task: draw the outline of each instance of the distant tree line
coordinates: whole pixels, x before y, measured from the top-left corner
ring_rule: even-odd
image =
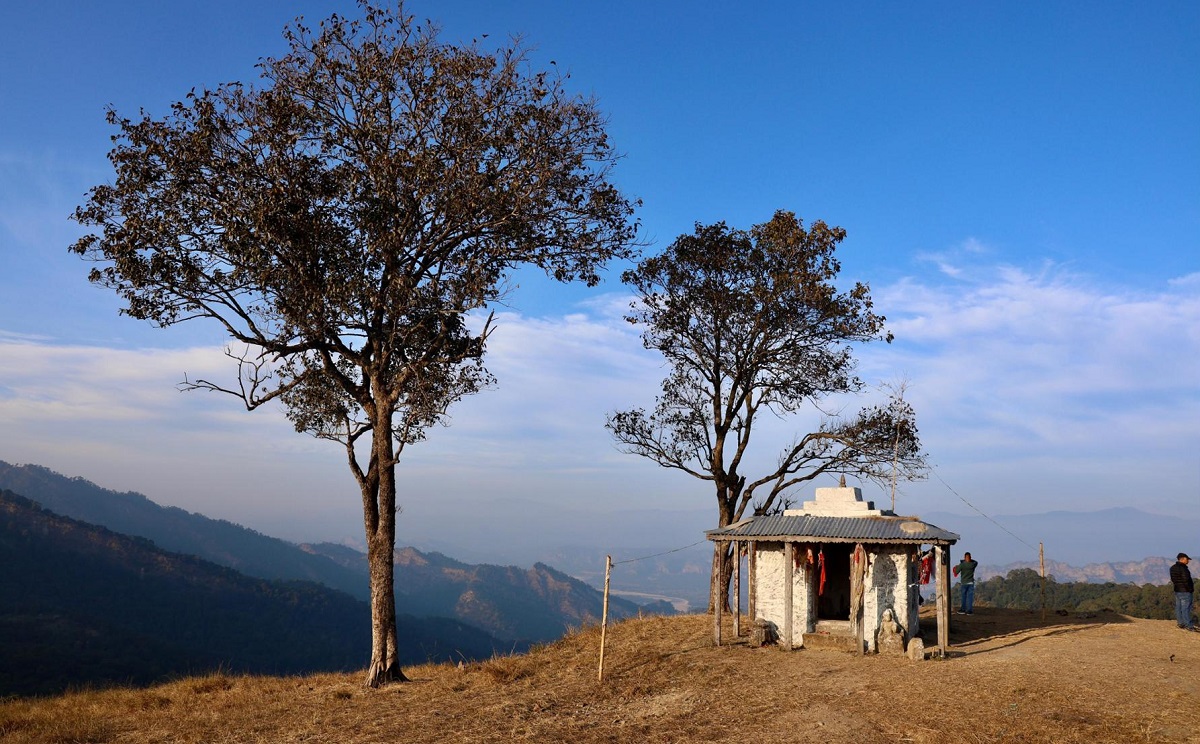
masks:
[[[1070,582],[1060,583],[1050,576],[1045,579],[1045,607],[1050,611],[1090,612],[1108,610],[1133,617],[1151,619],[1174,619],[1173,590],[1169,584],[1134,584]],[[1036,571],[1026,568],[1011,570],[1005,577],[996,577],[976,584],[976,601],[988,606],[1013,609],[1042,609],[1042,579]],[[953,589],[955,607],[959,601],[959,587]]]

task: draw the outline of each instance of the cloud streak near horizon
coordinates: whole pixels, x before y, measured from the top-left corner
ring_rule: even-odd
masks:
[[[1049,264],[1030,270],[987,263],[976,251],[942,259],[942,278],[908,278],[873,291],[898,340],[859,348],[860,376],[870,385],[907,379],[923,440],[939,478],[901,486],[901,509],[912,512],[965,509],[940,480],[990,514],[1097,509],[1126,504],[1165,514],[1194,513],[1200,499],[1200,474],[1195,455],[1200,436],[1200,284],[1192,275],[1151,291],[1093,283],[1088,277]],[[261,528],[287,523],[291,534],[312,539],[352,535],[360,517],[357,496],[340,448],[294,432],[280,410],[247,414],[233,398],[175,391],[184,374],[219,379],[232,373],[221,346],[125,349],[62,343],[0,331],[0,459],[41,464],[119,490],[138,490],[159,501]],[[415,519],[467,513],[492,501],[519,498],[561,507],[698,509],[710,507],[711,495],[701,483],[617,451],[602,425],[606,414],[618,408],[652,406],[664,369],[660,358],[642,349],[636,330],[620,317],[629,298],[609,293],[560,316],[532,317],[505,311],[489,344],[488,363],[499,385],[452,407],[450,423],[404,453],[400,467],[405,506]],[[817,411],[790,420],[763,422],[753,460],[766,466],[793,435],[817,424]],[[822,408],[857,408],[878,392],[827,403]]]

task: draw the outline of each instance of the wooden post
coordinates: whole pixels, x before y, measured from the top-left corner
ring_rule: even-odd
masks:
[[[756,543],[749,541],[747,542],[748,564],[748,606],[747,610],[749,622],[753,625],[757,618],[756,607],[756,600],[757,578],[756,569],[757,551],[755,548]]]
[[[786,566],[785,571],[783,633],[784,648],[790,651],[793,647],[793,594],[794,572],[794,544],[790,541],[785,543],[784,558]]]
[[[950,618],[950,585],[949,552],[948,546],[935,546],[935,557],[937,577],[937,612],[938,644],[940,656],[944,659],[948,654],[948,642]]]
[[[1043,543],[1039,542],[1039,558],[1041,577],[1041,604],[1042,608],[1041,615],[1042,622],[1045,623],[1046,619],[1046,600],[1045,595],[1046,577],[1044,555],[1044,547]]]
[[[607,555],[606,563],[602,615],[600,653],[599,662],[598,681],[602,683],[604,672],[604,659],[606,636],[607,618],[609,603],[609,594],[612,563],[611,555]]]
[[[861,544],[856,544],[853,556],[855,563],[851,568],[853,580],[858,587],[852,587],[852,597],[856,597],[856,603],[854,614],[859,655],[865,655],[865,571],[866,553]]]
[[[714,562],[717,567],[717,571],[714,576],[711,590],[714,597],[714,642],[717,647],[721,647],[721,634],[722,612],[724,603],[726,598],[722,594],[720,588],[723,582],[723,576],[721,570],[721,561],[714,552]],[[723,556],[725,547],[720,543],[715,543],[715,550],[719,548]]]
[[[741,609],[740,598],[740,575],[741,553],[741,543],[737,541],[733,541],[733,548],[734,566],[733,569],[733,589],[734,601],[733,630],[735,640],[741,637],[740,620]]]

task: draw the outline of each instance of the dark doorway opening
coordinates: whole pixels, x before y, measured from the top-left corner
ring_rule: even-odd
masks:
[[[850,620],[850,563],[853,546],[849,544],[834,543],[823,545],[818,549],[824,553],[824,568],[825,578],[824,591],[819,594],[817,605],[817,620]],[[820,585],[820,570],[816,572],[817,589]]]

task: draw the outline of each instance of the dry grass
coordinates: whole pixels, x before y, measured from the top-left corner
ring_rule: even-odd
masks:
[[[413,682],[372,691],[362,688],[358,674],[261,679],[219,675],[181,680],[143,690],[81,691],[53,698],[6,701],[0,705],[0,740],[7,742],[461,742],[855,742],[1200,742],[1200,634],[1186,634],[1167,621],[1132,620],[1112,614],[1089,619],[1052,617],[1044,624],[1032,613],[982,608],[971,618],[955,618],[951,659],[916,662],[901,657],[857,656],[831,651],[752,649],[743,643],[713,648],[710,617],[698,616],[630,620],[609,628],[605,684],[596,683],[599,630],[587,629],[525,655],[503,657],[465,667],[425,666],[406,669]]]

